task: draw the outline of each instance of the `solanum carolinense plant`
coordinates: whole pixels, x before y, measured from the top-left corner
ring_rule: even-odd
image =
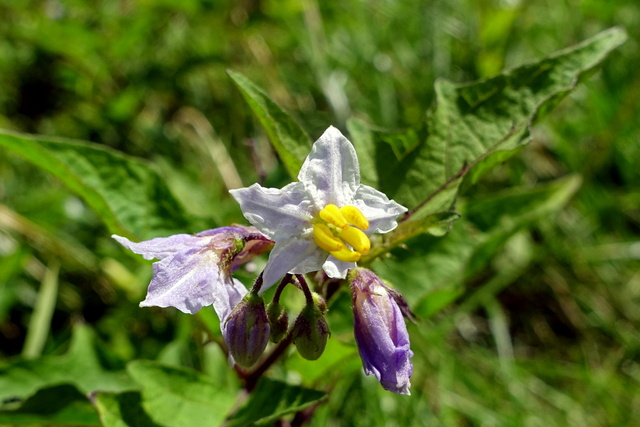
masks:
[[[235,220],[226,224],[210,223],[189,215],[172,194],[162,177],[148,164],[94,144],[0,131],[0,146],[17,153],[59,179],[94,209],[119,245],[153,262],[151,280],[140,310],[175,309],[202,319],[202,332],[213,342],[238,381],[221,391],[216,379],[191,369],[135,359],[116,375],[98,375],[87,381],[77,374],[64,379],[89,397],[104,425],[126,425],[135,416],[139,425],[245,425],[274,422],[299,424],[309,420],[331,393],[343,361],[359,356],[361,372],[376,379],[382,388],[410,400],[416,361],[423,356],[411,347],[411,332],[425,326],[421,320],[453,303],[459,295],[458,289],[426,289],[417,283],[400,283],[400,263],[393,264],[400,250],[411,261],[412,247],[420,239],[444,239],[460,217],[455,204],[462,190],[471,188],[484,174],[521,150],[529,142],[531,123],[550,111],[601,64],[608,54],[627,38],[623,29],[613,28],[570,48],[486,80],[470,83],[435,82],[436,101],[422,122],[406,130],[390,132],[354,119],[341,129],[328,122],[324,133],[312,137],[261,89],[241,73],[227,72],[264,128],[290,181],[274,188],[258,183],[230,190],[227,198],[238,203]],[[0,378],[0,397],[19,400],[60,379],[44,375],[40,384],[7,388]],[[577,180],[569,177],[542,187],[545,199],[565,200],[577,189]],[[314,378],[287,362],[321,366]],[[353,325],[349,334],[332,334],[333,325],[346,323]],[[69,360],[84,359],[70,349]],[[213,311],[219,321],[210,322]]]
[[[357,267],[357,261],[371,250],[370,233],[389,233],[397,227],[397,217],[408,210],[373,188],[360,183],[359,163],[353,146],[336,128],[330,127],[314,144],[299,173],[298,180],[281,189],[265,188],[257,184],[230,192],[240,204],[244,215],[255,227],[224,227],[191,235],[178,235],[136,243],[119,236],[113,236],[127,248],[150,259],[160,259],[154,266],[154,277],[143,305],[171,306],[193,315],[204,306],[213,305],[220,320],[224,339],[229,351],[230,362],[249,368],[257,362],[265,350],[273,327],[273,341],[293,342],[304,358],[314,360],[322,356],[330,330],[324,317],[327,294],[313,294],[303,274],[312,275],[314,283],[312,289],[325,289],[328,282],[346,279],[349,271],[355,321],[355,335],[366,373],[375,375],[385,388],[396,393],[408,394],[412,369],[408,335],[401,308],[407,308],[407,303],[399,293],[390,289],[371,271]],[[278,315],[269,319],[261,294],[279,281],[277,297],[287,285],[294,284],[304,292],[307,303],[284,338],[281,334],[289,328],[285,320],[282,324],[278,297],[271,302]],[[243,285],[231,277],[231,269],[270,249],[269,260],[248,294]]]

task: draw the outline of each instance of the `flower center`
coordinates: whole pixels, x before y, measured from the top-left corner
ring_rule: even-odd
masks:
[[[321,210],[313,226],[313,235],[315,243],[322,249],[327,251],[337,259],[341,261],[350,262],[357,262],[361,257],[369,252],[371,244],[367,235],[362,230],[369,229],[369,222],[359,209],[353,206],[344,206],[340,208],[333,204],[329,204]]]

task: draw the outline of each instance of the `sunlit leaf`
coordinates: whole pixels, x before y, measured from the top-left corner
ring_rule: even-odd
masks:
[[[161,425],[154,422],[144,410],[142,407],[142,398],[140,392],[136,392],[132,391],[115,394],[111,393],[99,393],[95,399],[95,405],[100,416],[100,420],[104,427],[158,427]]]
[[[445,238],[438,239],[427,237],[414,239],[408,249],[395,251],[393,258],[383,258],[374,263],[375,270],[384,278],[401,290],[419,317],[427,317],[454,301],[460,295],[462,284],[487,264],[510,237],[528,225],[561,209],[575,193],[581,184],[581,178],[577,176],[569,176],[552,182],[530,188],[514,188],[464,206],[463,218]]]
[[[257,388],[251,394],[249,399],[234,415],[228,422],[227,426],[265,425],[272,422],[285,415],[302,410],[318,402],[326,397],[326,393],[288,384],[280,381],[272,380],[268,378],[264,378],[259,381]]]
[[[556,53],[536,62],[513,69],[488,80],[467,84],[456,84],[443,80],[436,81],[436,102],[434,108],[429,111],[425,122],[404,132],[391,133],[375,129],[360,122],[352,121],[349,126],[353,142],[359,154],[363,171],[363,181],[378,188],[399,202],[409,207],[412,219],[452,209],[464,176],[471,171],[470,181],[474,182],[484,172],[517,152],[529,139],[529,127],[532,122],[548,113],[604,60],[609,53],[626,40],[626,33],[620,28],[614,28],[603,32],[571,48]]]
[[[124,371],[117,371],[109,370],[103,366],[96,349],[94,332],[87,326],[79,325],[74,330],[69,350],[65,354],[58,356],[45,356],[37,359],[25,360],[19,360],[0,369],[0,403],[10,401],[22,401],[35,394],[38,390],[59,384],[71,384],[83,393],[87,394],[97,391],[111,391],[115,392],[136,388],[135,384]]]
[[[140,161],[96,144],[49,137],[30,135],[0,130],[0,145],[18,153],[37,166],[52,174],[85,200],[106,224],[110,232],[135,238],[143,239],[197,230],[192,230],[192,222],[157,173],[148,165]]]
[[[128,370],[131,375],[142,387],[142,406],[153,421],[164,426],[173,427],[189,427],[199,425],[207,425],[216,426],[221,424],[235,403],[235,396],[213,378],[201,374],[191,369],[172,367],[149,361],[134,361],[128,365]]]
[[[265,94],[263,90],[258,87],[242,74],[229,70],[228,73],[240,90],[245,99],[265,129],[269,138],[290,176],[295,178],[304,160],[309,153],[311,146],[311,139],[298,123]]]
[[[0,425],[24,425],[89,426],[101,426],[98,415],[87,397],[78,391],[74,386],[66,384],[44,388],[20,404],[19,408],[11,410],[0,410]]]

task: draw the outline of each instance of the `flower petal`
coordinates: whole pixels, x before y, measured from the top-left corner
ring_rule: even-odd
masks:
[[[301,274],[319,270],[327,256],[327,253],[321,250],[315,243],[308,239],[300,238],[292,238],[275,244],[263,273],[263,283],[260,293],[263,292],[274,284],[287,273]]]
[[[356,267],[356,262],[347,262],[341,261],[330,255],[326,260],[322,266],[322,268],[329,277],[334,279],[338,278],[342,279],[345,278],[348,270]]]
[[[311,152],[302,166],[298,176],[299,181],[304,184],[306,190],[313,198],[318,210],[331,203],[340,206],[350,204],[360,183],[360,173],[358,161],[354,147],[342,133],[331,125],[313,145]]]
[[[243,298],[247,293],[246,287],[238,280],[234,278],[230,278],[223,286],[214,293],[213,306],[220,320],[221,328],[228,316],[235,307]]]
[[[166,237],[162,237],[136,243],[124,237],[116,235],[112,235],[113,238],[126,248],[137,254],[142,255],[146,260],[158,259],[162,259],[180,252],[186,251],[190,249],[202,248],[209,239],[203,240],[197,236],[186,234],[179,234]]]
[[[219,260],[217,254],[211,251],[199,251],[193,249],[177,253],[153,264],[153,278],[149,286],[146,298],[140,303],[141,307],[153,306],[166,307],[174,307],[185,313],[194,314],[205,306],[212,305],[216,299],[222,300],[228,297],[229,293],[225,288],[230,280],[218,267]]]
[[[350,279],[352,290],[354,321],[354,333],[366,375],[375,375],[385,389],[400,394],[409,394],[410,380],[412,373],[412,364],[410,360],[413,356],[410,346],[408,333],[401,310],[388,288],[374,273],[367,269],[359,268],[350,273]]]
[[[355,195],[353,204],[358,208],[369,221],[369,229],[365,231],[367,234],[376,233],[387,233],[397,227],[397,217],[401,214],[407,211],[407,208],[388,198],[385,194],[367,185],[360,185]]]
[[[276,241],[285,240],[294,235],[302,234],[309,226],[309,222],[312,218],[311,209],[311,201],[302,184],[298,182],[294,182],[280,189],[262,187],[258,183],[245,188],[230,190],[230,193],[240,205],[245,218],[257,228],[268,238]]]

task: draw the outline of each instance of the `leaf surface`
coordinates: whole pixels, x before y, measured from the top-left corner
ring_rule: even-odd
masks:
[[[264,425],[272,422],[285,415],[302,410],[320,401],[326,397],[326,393],[319,391],[292,385],[279,381],[266,378],[262,378],[248,400],[234,415],[229,421],[227,425],[229,427],[233,426]]]
[[[81,197],[94,210],[107,226],[110,232],[131,238],[144,239],[192,231],[193,221],[171,193],[161,177],[147,164],[99,145],[80,141],[24,134],[0,130],[0,145],[13,151],[22,156],[35,165],[50,173]]]
[[[235,402],[235,396],[213,379],[190,369],[167,366],[154,362],[137,360],[130,363],[127,368],[129,373],[142,386],[142,406],[153,421],[163,426],[176,427],[189,427],[201,425],[207,425],[216,426],[222,424]],[[107,402],[112,416],[117,402]]]
[[[467,84],[456,84],[443,80],[437,81],[435,86],[436,98],[435,106],[428,112],[424,122],[403,132],[386,132],[357,121],[350,121],[349,129],[360,158],[363,181],[381,190],[391,198],[410,208],[409,216],[414,220],[428,215],[452,210],[463,179],[469,173],[467,180],[473,183],[486,171],[516,153],[530,138],[529,127],[534,121],[548,113],[603,61],[610,52],[626,40],[626,33],[620,28],[612,28],[568,49],[558,52],[538,61],[507,71],[491,79]]]
[[[305,130],[287,113],[279,106],[261,89],[242,74],[229,70],[228,74],[240,90],[243,96],[266,131],[274,148],[279,156],[290,176],[295,179],[304,160],[310,152],[311,140]]]

